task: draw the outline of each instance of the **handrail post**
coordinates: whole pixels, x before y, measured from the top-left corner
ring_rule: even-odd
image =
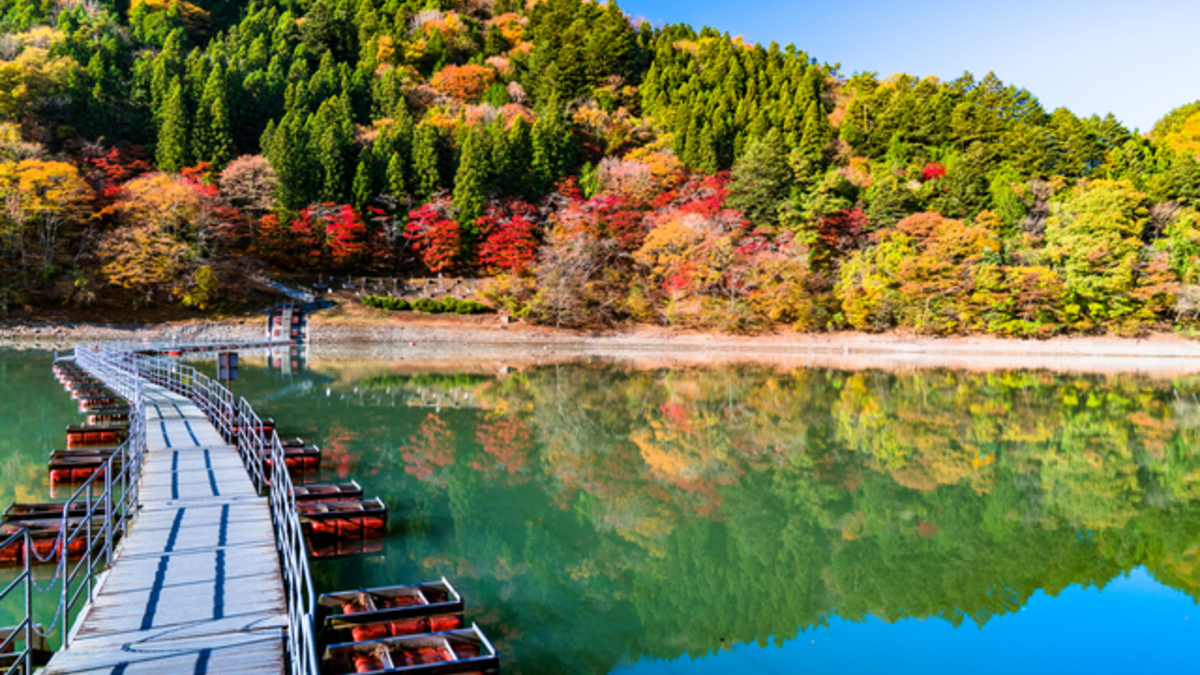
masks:
[[[112,567],[113,540],[111,524],[113,519],[117,516],[113,507],[112,496],[113,483],[112,472],[115,466],[106,471],[105,482],[104,499],[103,503],[104,515],[105,567]],[[128,450],[128,444],[124,444],[124,449],[114,454],[121,457],[120,466],[124,467],[127,462],[124,456]]]
[[[93,506],[91,493],[95,484],[95,476],[93,472],[93,478],[87,486],[85,492],[85,537],[84,554],[87,560],[87,594],[89,603],[92,599],[94,590],[93,585],[93,562],[94,556],[92,550],[93,539],[92,530],[92,512]],[[62,555],[69,558],[70,541],[64,543],[64,550]],[[112,465],[112,455],[106,464]]]
[[[25,622],[25,640],[24,673],[32,673],[33,624],[33,607],[32,600],[34,587],[31,560],[32,551],[31,538],[28,528],[25,528],[24,541],[24,562]]]
[[[59,550],[58,564],[59,572],[59,580],[62,585],[59,609],[62,613],[61,620],[62,649],[69,648],[69,586],[67,558],[65,551],[65,541],[67,533],[67,523],[66,518],[67,506],[64,506],[64,512],[60,534],[64,547]]]

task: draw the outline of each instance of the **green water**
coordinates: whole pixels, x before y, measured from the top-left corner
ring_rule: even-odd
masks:
[[[323,481],[355,479],[390,506],[389,535],[374,553],[313,561],[320,592],[449,578],[466,596],[469,616],[497,643],[507,673],[936,672],[1195,672],[1194,647],[1200,633],[1200,426],[1199,379],[1009,372],[780,370],[767,366],[643,370],[615,365],[556,365],[501,376],[403,371],[404,364],[379,361],[318,361],[286,377],[246,354],[234,389],[279,423],[281,435],[305,437],[324,448]],[[0,401],[0,444],[4,497],[45,493],[43,451],[76,416],[42,356],[0,352],[0,384],[15,394]]]
[[[766,366],[644,371],[612,365],[548,366],[505,376],[403,373],[387,362],[320,362],[288,378],[249,360],[235,389],[278,420],[282,434],[305,436],[325,448],[324,480],[356,479],[392,508],[388,537],[379,553],[313,565],[320,591],[412,582],[446,576],[463,590],[473,619],[494,639],[512,673],[605,673],[625,667],[648,672],[856,672],[845,659],[797,661],[783,645],[816,644],[816,634],[844,640],[843,652],[879,649],[903,626],[914,627],[952,663],[974,662],[983,671],[980,655],[1036,642],[1055,611],[1077,624],[1097,612],[1086,603],[1096,600],[1112,611],[1123,639],[1200,598],[1200,414],[1195,377],[1173,380],[1032,373],[778,371]],[[1186,640],[1200,635],[1174,615],[1135,651],[1154,645],[1158,666],[1193,662]],[[1131,573],[1175,599],[1165,608],[1146,598],[1121,606],[1117,592],[1097,592]],[[1026,671],[1063,672],[1059,657],[1073,653],[1065,637],[1043,645],[1044,658]],[[938,656],[921,653],[908,660],[913,672],[936,670]],[[1051,609],[1024,614],[1033,600],[1045,597]],[[1006,617],[1026,622],[1000,631]]]

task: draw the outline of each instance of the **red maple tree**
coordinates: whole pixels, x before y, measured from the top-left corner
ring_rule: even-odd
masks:
[[[440,272],[449,268],[455,264],[461,255],[462,249],[462,233],[459,223],[446,217],[444,209],[432,203],[425,205],[409,214],[410,220],[406,229],[412,247],[430,272]]]
[[[483,239],[478,252],[479,261],[495,273],[501,271],[519,275],[526,271],[536,258],[539,245],[535,224],[536,210],[533,206],[523,202],[512,200],[499,207],[491,207],[487,215],[477,221]]]

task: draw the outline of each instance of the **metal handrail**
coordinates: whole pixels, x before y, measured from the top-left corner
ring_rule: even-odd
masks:
[[[108,343],[76,347],[76,360],[108,385],[112,377],[113,390],[124,396],[130,379],[137,382],[137,411],[142,412],[140,384],[144,380],[191,399],[214,425],[225,440],[235,445],[254,486],[261,493],[267,493],[284,584],[288,615],[288,658],[292,675],[315,675],[319,673],[314,630],[315,594],[299,517],[296,509],[294,488],[286,467],[283,448],[276,431],[266,432],[261,419],[244,398],[236,398],[229,389],[193,368],[170,359],[138,352],[163,350],[162,343]],[[142,415],[142,444],[144,448],[144,419]]]
[[[0,653],[13,651],[15,657],[14,662],[4,671],[4,675],[12,675],[17,672],[25,674],[32,673],[35,630],[32,607],[34,589],[31,559],[33,550],[28,528],[22,527],[19,531],[10,535],[0,543],[0,553],[15,545],[20,545],[23,564],[22,572],[0,592],[0,604],[20,587],[24,592],[24,617],[20,624],[12,628],[11,633],[0,645]],[[24,647],[20,653],[15,653],[15,645],[18,635],[23,635]]]
[[[21,545],[22,571],[0,594],[1,604],[23,586],[25,593],[22,621],[0,643],[0,652],[8,651],[23,635],[24,647],[20,653],[12,653],[14,661],[3,673],[32,673],[34,646],[61,626],[62,647],[68,647],[71,641],[70,615],[85,597],[90,601],[94,595],[96,574],[113,562],[117,544],[126,533],[130,521],[137,510],[141,471],[145,447],[144,415],[141,406],[141,381],[116,367],[107,354],[97,352],[78,359],[80,365],[102,379],[132,405],[129,438],[63,504],[57,533],[50,543],[51,553],[43,558],[38,552],[28,528],[24,528],[0,541],[0,552]],[[57,593],[59,597],[52,619],[44,630],[35,622],[32,599],[35,593]],[[44,589],[37,585],[34,568],[40,563],[54,563],[54,575]],[[77,524],[68,517],[81,503],[83,516]],[[77,542],[83,542],[79,552],[74,552]],[[73,564],[70,558],[80,556]]]
[[[102,470],[94,472],[64,503],[58,539],[56,543],[58,558],[56,576],[61,586],[59,603],[52,626],[61,620],[62,648],[69,647],[71,640],[70,613],[85,599],[89,603],[94,597],[96,572],[111,565],[116,554],[115,545],[127,534],[129,525],[139,506],[140,482],[146,447],[145,422],[141,380],[121,367],[120,355],[105,351],[89,351],[76,349],[76,363],[93,374],[130,403],[131,411],[128,439],[106,460]],[[68,517],[73,506],[82,503],[84,516],[73,528]],[[70,565],[72,546],[82,538],[84,543],[81,559]],[[72,591],[71,586],[82,574],[85,580]],[[93,495],[100,484],[104,486],[99,495]]]

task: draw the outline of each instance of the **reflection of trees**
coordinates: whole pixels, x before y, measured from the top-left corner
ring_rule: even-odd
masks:
[[[438,413],[429,413],[418,427],[416,433],[411,436],[408,444],[400,448],[401,455],[406,464],[405,471],[421,480],[441,484],[443,476],[437,470],[455,463],[457,448],[455,435],[453,431]]]
[[[348,444],[351,454],[369,452],[364,441],[390,449],[368,464],[382,469],[376,489],[396,508],[388,558],[321,579],[326,590],[447,574],[463,587],[478,620],[508,656],[507,673],[606,672],[626,658],[701,655],[727,644],[788,638],[834,617],[932,617],[981,623],[1020,608],[1037,589],[1053,594],[1072,584],[1101,585],[1141,564],[1162,582],[1200,598],[1200,467],[1190,395],[1196,381],[1156,382],[1136,377],[1060,376],[1044,373],[774,371],[756,367],[639,371],[597,366],[559,366],[470,384],[479,404],[474,409],[345,411],[329,429],[371,429]]]
[[[33,351],[23,352],[0,350],[0,462],[0,509],[14,501],[47,501],[49,488],[46,459],[50,450],[64,444],[63,430],[66,425],[79,422],[82,418],[77,412],[73,401],[51,374],[52,359],[48,354]]]
[[[1196,594],[1200,579],[1196,532],[1200,518],[1184,532],[1166,516],[1191,503],[1197,474],[1194,432],[1175,425],[1169,387],[1136,378],[1060,377],[1042,373],[971,374],[931,371],[906,374],[799,371],[782,375],[749,368],[665,372],[558,368],[529,372],[490,402],[524,415],[537,443],[522,456],[550,502],[573,513],[575,548],[526,525],[493,529],[497,550],[518,551],[517,541],[525,539],[524,580],[568,592],[580,603],[574,616],[601,616],[626,602],[640,618],[636,632],[610,626],[592,636],[624,635],[619,645],[580,641],[577,650],[663,657],[705,654],[722,643],[787,638],[834,615],[850,618],[941,617],[957,624],[968,618],[980,623],[1017,609],[1037,590],[1055,593],[1072,584],[1099,585],[1137,565],[1147,565],[1160,580]],[[597,673],[614,665],[600,658]]]

